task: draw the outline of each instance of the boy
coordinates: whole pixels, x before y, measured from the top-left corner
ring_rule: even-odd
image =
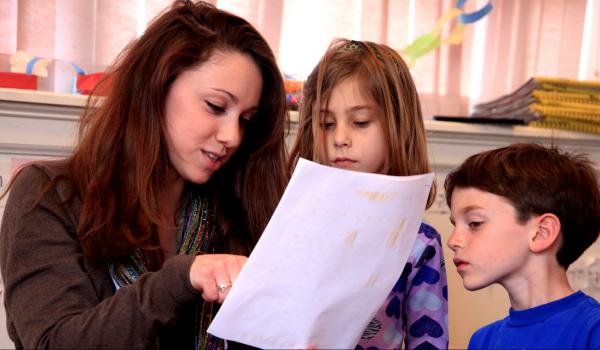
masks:
[[[445,183],[446,198],[451,211],[450,220],[455,226],[447,244],[455,252],[453,260],[467,290],[477,290],[498,282],[507,290],[511,304],[508,317],[477,330],[470,339],[469,348],[543,348],[547,349],[600,348],[600,303],[580,291],[575,292],[568,283],[566,270],[598,237],[600,230],[600,193],[592,162],[583,156],[561,152],[557,149],[533,144],[515,144],[510,146],[473,155],[447,176]]]

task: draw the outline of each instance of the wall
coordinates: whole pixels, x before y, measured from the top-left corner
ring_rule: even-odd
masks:
[[[12,169],[26,160],[41,157],[61,157],[69,154],[76,138],[76,121],[86,98],[81,96],[4,89],[0,89],[0,172],[2,177],[1,192]],[[518,126],[486,126],[425,120],[430,160],[435,173],[438,186],[437,202],[425,213],[425,219],[441,232],[443,243],[447,241],[452,228],[448,218],[448,209],[445,203],[443,191],[443,180],[446,173],[470,155],[480,151],[502,146],[517,141],[535,141],[548,144],[554,140],[564,149],[587,152],[596,164],[600,164],[600,136]],[[449,289],[449,304],[450,348],[466,348],[470,335],[478,328],[506,315],[509,306],[506,294],[499,286],[492,286],[476,292],[469,292],[464,289],[460,278],[451,262],[452,252],[445,246]],[[586,291],[600,300],[600,291],[590,283],[595,274],[589,266],[600,254],[600,243],[596,243],[574,266],[581,270],[588,287]],[[3,305],[0,309],[0,348],[12,347],[4,325]],[[293,123],[289,142],[294,136],[295,124]],[[0,204],[0,213],[3,209],[3,200]],[[293,113],[292,120],[298,116]]]

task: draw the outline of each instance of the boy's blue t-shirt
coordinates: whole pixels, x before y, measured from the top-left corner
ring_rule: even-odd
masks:
[[[517,311],[510,308],[509,315],[505,319],[497,321],[480,329],[473,334],[469,343],[469,349],[600,349],[600,303],[593,298],[579,291],[564,298],[526,310]]]

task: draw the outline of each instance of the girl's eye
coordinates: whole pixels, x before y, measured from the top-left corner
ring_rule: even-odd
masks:
[[[472,221],[468,223],[468,226],[472,229],[477,229],[481,227],[482,224],[483,226],[483,222],[477,221]]]
[[[324,129],[330,129],[334,127],[336,123],[332,122],[324,121],[326,122],[322,122],[321,124]]]
[[[367,127],[370,123],[370,121],[355,121],[354,123],[357,127],[362,128]]]
[[[208,101],[205,101],[207,105],[213,113],[218,114],[224,113],[225,111],[224,107],[222,107],[216,104],[212,103]]]

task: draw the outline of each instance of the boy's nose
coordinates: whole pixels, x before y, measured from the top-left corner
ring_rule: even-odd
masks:
[[[457,232],[456,234],[456,229],[454,229],[449,238],[447,242],[447,246],[453,251],[456,252],[456,251],[460,246],[460,242]]]

